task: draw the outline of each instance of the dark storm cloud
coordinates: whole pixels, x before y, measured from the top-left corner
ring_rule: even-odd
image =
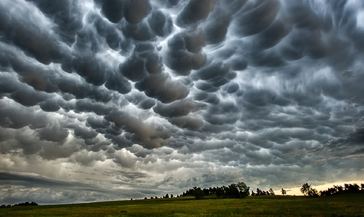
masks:
[[[1,183],[0,185],[9,184],[19,185],[31,187],[52,187],[63,188],[65,187],[78,189],[79,188],[86,188],[91,191],[92,187],[93,186],[86,185],[81,183],[77,183],[65,181],[54,180],[47,178],[39,176],[33,176],[17,174],[2,172],[0,172],[0,177]]]
[[[162,146],[165,142],[164,141],[168,136],[162,129],[158,129],[154,127],[143,124],[142,120],[135,117],[126,113],[120,112],[113,112],[106,116],[106,120],[110,121],[115,124],[116,127],[121,128],[132,134],[132,137],[134,140],[147,148],[154,148]]]
[[[1,114],[0,123],[2,127],[12,128],[17,129],[21,128],[25,126],[30,126],[30,127],[35,129],[45,127],[46,124],[48,120],[48,118],[46,114],[40,111],[35,111],[35,112],[30,109],[25,108],[23,107],[17,106],[17,104],[13,102],[12,103],[8,103],[2,100],[0,102],[0,108]]]
[[[66,46],[60,42],[57,35],[52,31],[53,25],[39,10],[38,8],[31,4],[27,3],[22,4],[20,1],[4,1],[0,4],[1,18],[0,29],[4,40],[14,44],[33,56],[42,63],[49,63],[52,61],[58,61],[62,58],[64,54],[69,52]],[[28,14],[28,18],[26,18],[21,14]],[[12,10],[8,10],[8,8],[12,8]],[[42,47],[42,50],[37,48]]]
[[[171,19],[169,15],[164,13],[163,12],[159,10],[154,10],[156,11],[153,11],[148,19],[148,22],[150,27],[154,33],[155,34],[162,37],[166,36],[171,33],[171,32],[173,28],[173,24]]]
[[[55,124],[55,125],[40,129],[38,133],[40,139],[42,140],[46,140],[55,142],[62,141],[68,136],[68,130],[62,126],[58,125]]]
[[[118,198],[118,195],[112,190],[101,188],[95,185],[80,183],[82,182],[76,182],[46,178],[46,177],[24,174],[0,172],[0,187],[5,193],[1,199],[1,203],[8,203],[12,204],[21,201],[36,201],[43,204],[66,202],[98,201],[100,197],[106,200]],[[139,195],[139,197],[143,197],[144,188],[137,191],[133,190],[125,190],[125,196],[129,197],[132,196]],[[39,192],[30,192],[26,190],[32,188],[36,188],[40,189]],[[17,193],[18,190],[21,190],[25,193],[22,195]],[[5,188],[10,185],[12,185],[10,189]],[[148,192],[152,195],[155,191]],[[61,191],[61,193],[55,194],[55,193]]]
[[[204,65],[206,60],[206,56],[201,52],[201,48],[204,46],[205,42],[204,36],[200,30],[195,32],[185,32],[178,34],[174,35],[168,42],[168,49],[165,55],[165,64],[169,67],[174,70],[179,74],[185,75],[189,74],[190,70],[194,69],[198,69]]]
[[[130,80],[135,81],[139,81],[145,79],[148,74],[156,74],[161,73],[162,69],[162,64],[160,56],[157,54],[153,45],[149,43],[138,43],[135,48],[133,53],[124,63],[120,65],[120,72],[126,77]]]
[[[137,89],[144,92],[147,96],[155,98],[159,100],[164,103],[169,103],[179,99],[183,99],[188,95],[189,91],[185,85],[180,82],[171,80],[171,79],[168,75],[160,73],[161,74],[154,74],[150,75],[135,85]]]
[[[0,171],[14,171],[13,175],[1,173],[17,189],[30,188],[27,183],[39,183],[40,189],[36,196],[39,200],[57,202],[83,200],[91,200],[117,198],[111,191],[89,192],[87,188],[78,196],[73,189],[62,191],[62,184],[38,176],[29,178],[15,173],[21,171],[52,177],[52,163],[60,163],[64,172],[58,176],[63,177],[70,172],[82,174],[74,180],[106,183],[111,186],[117,183],[128,186],[127,197],[159,192],[168,189],[175,193],[183,187],[239,181],[242,177],[255,185],[301,184],[308,177],[319,182],[359,178],[362,160],[364,99],[363,94],[364,3],[352,0],[345,1],[237,0],[226,1],[208,0],[88,0],[80,1],[68,0],[51,2],[47,0],[3,0],[0,6]],[[10,191],[6,198],[19,201],[20,195]],[[58,192],[60,196],[48,197],[40,196]],[[114,173],[132,174],[115,178]],[[95,177],[99,172],[105,180]],[[57,191],[48,189],[57,185]],[[329,175],[335,170],[337,176]],[[134,191],[139,185],[143,189]]]
[[[169,120],[171,123],[176,125],[182,128],[184,128],[192,130],[196,130],[200,129],[203,125],[203,120],[202,120],[199,118],[194,117],[190,116],[183,116],[181,117],[174,117],[169,119]]]
[[[204,27],[205,34],[206,40],[209,43],[218,43],[224,40],[230,23],[230,14],[229,12],[218,7],[217,6],[210,16],[211,18],[206,23]]]
[[[249,1],[246,6],[239,11],[236,16],[234,20],[234,24],[235,30],[237,34],[242,36],[246,36],[258,33],[262,31],[270,25],[279,11],[279,7],[280,3],[278,0],[264,1],[258,0],[260,1]]]
[[[151,6],[149,0],[128,0],[126,1],[125,12],[125,18],[128,22],[132,23],[136,23],[140,22],[143,18],[149,14],[151,10]]]
[[[174,117],[183,116],[188,114],[191,112],[198,110],[201,105],[199,105],[196,103],[190,100],[183,100],[179,101],[176,101],[172,103],[166,105],[164,104],[158,103],[156,107],[154,107],[154,111],[159,114],[166,117]]]
[[[124,14],[125,1],[123,0],[112,0],[110,1],[100,1],[102,5],[101,8],[102,8],[102,12],[108,20],[114,23],[116,23],[122,19]]]
[[[178,16],[177,19],[177,24],[181,26],[184,26],[198,23],[200,21],[206,18],[212,9],[214,8],[215,0],[192,0],[187,3],[187,4],[182,10]]]
[[[57,25],[57,30],[62,33],[58,35],[68,44],[71,44],[75,42],[76,38],[75,36],[77,31],[81,29],[82,25],[81,14],[79,10],[78,3],[77,1],[71,1],[69,0],[53,2],[52,3],[46,0],[29,0],[37,5],[40,10],[54,21]]]

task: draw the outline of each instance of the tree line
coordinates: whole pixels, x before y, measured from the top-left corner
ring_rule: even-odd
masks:
[[[268,190],[267,191],[259,189],[258,187],[256,190],[256,192],[252,191],[251,194],[251,196],[270,196],[268,195],[274,196],[275,194],[272,188],[271,188]]]
[[[355,183],[353,184],[336,185],[335,185],[332,187],[322,191],[318,192],[316,189],[312,188],[310,184],[306,183],[304,184],[303,184],[300,190],[306,196],[314,197],[323,196],[330,196],[342,194],[347,194],[360,193],[364,193],[364,185],[363,183],[359,185]]]
[[[206,188],[194,187],[183,192],[179,197],[193,197],[197,199],[206,198],[243,198],[247,196],[273,196],[276,194],[271,187],[269,190],[263,190],[257,187],[256,191],[252,190],[250,194],[249,188],[244,182],[240,182],[236,184],[231,184],[227,186],[215,187]],[[339,194],[354,193],[364,193],[364,184],[360,184],[360,186],[357,184],[344,184],[343,186],[335,185],[331,188],[322,191],[318,191],[309,184],[305,183],[301,186],[300,191],[306,196],[313,197],[326,196],[330,196]],[[281,193],[282,195],[286,195],[287,191],[282,188]],[[163,198],[168,198],[167,196]]]
[[[23,202],[25,203],[21,203],[10,205],[1,205],[0,208],[7,208],[16,207],[31,206],[37,206],[39,205],[35,202]]]
[[[189,189],[181,194],[182,197],[187,197],[191,196],[197,198],[195,199],[200,199],[206,197],[213,198],[211,197],[220,198],[242,198],[250,195],[249,190],[250,189],[244,182],[240,182],[236,184],[231,184],[227,186],[215,187],[206,188],[194,187],[190,189]]]

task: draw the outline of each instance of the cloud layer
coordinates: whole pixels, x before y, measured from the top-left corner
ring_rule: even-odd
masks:
[[[2,0],[0,4],[0,156],[0,192],[3,202],[15,202],[26,199],[47,203],[101,200],[157,195],[166,192],[176,193],[195,185],[218,185],[244,180],[251,186],[289,187],[308,181],[319,184],[332,181],[362,179],[364,172],[364,135],[364,70],[364,5],[361,1],[321,0],[234,0],[228,1],[206,0],[68,0],[52,2],[45,0]],[[81,189],[80,195],[74,192]]]

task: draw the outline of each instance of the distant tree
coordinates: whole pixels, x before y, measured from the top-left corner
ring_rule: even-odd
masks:
[[[262,190],[261,191],[258,187],[256,190],[256,195],[259,196],[263,195]]]
[[[343,186],[338,186],[334,185],[334,187],[337,193],[339,193],[343,192]]]
[[[149,198],[145,197],[144,200],[147,200]]]
[[[272,188],[270,188],[268,192],[269,192],[269,195],[275,195],[275,194]]]
[[[352,193],[356,193],[360,191],[359,185],[355,184],[345,184],[344,187],[345,187],[345,191],[348,192]]]
[[[281,191],[282,195],[286,195],[287,191],[286,190],[282,188]]]
[[[359,185],[354,183],[355,184],[344,184],[344,186],[341,186],[335,185],[331,188],[329,188],[326,190],[320,191],[320,195],[323,196],[330,196],[339,194],[354,193],[364,193],[364,184]]]
[[[171,194],[170,198],[173,198],[174,196],[175,195]]]
[[[204,197],[204,193],[202,189],[199,187],[195,187],[193,188],[194,192],[194,196],[196,199],[200,199]]]
[[[200,187],[194,187],[185,191],[180,196],[184,197],[188,196],[192,196],[196,198],[196,199],[200,199],[206,196],[213,196],[219,198],[241,198],[245,197],[249,195],[249,188],[244,182],[240,182],[236,184],[230,184],[229,186],[213,187],[205,188],[201,189]]]
[[[319,195],[318,194],[317,190],[311,187],[312,186],[307,183],[306,183],[304,184],[303,184],[300,190],[305,196],[315,197]]]
[[[237,185],[237,189],[238,187],[240,197],[244,197],[249,196],[249,190],[250,188],[243,182],[239,182]]]
[[[304,183],[306,184],[303,184],[300,190],[304,195],[308,195],[308,193],[311,187],[308,183]]]

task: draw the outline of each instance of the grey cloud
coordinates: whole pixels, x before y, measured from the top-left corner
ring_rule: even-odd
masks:
[[[204,38],[203,34],[199,31],[200,32],[186,32],[174,35],[168,42],[168,49],[165,55],[165,64],[169,67],[174,70],[179,74],[185,75],[189,73],[191,69],[197,69],[201,67],[205,64],[206,60],[206,56],[201,52],[201,49],[204,45]]]
[[[183,116],[181,117],[174,117],[169,119],[170,122],[182,128],[184,128],[192,130],[196,130],[200,129],[203,125],[203,120],[200,119],[192,116]]]
[[[173,26],[172,20],[168,14],[164,14],[162,11],[158,10],[154,11],[153,11],[151,15],[148,19],[148,21],[149,25],[154,33],[155,34],[159,36],[164,37],[168,35],[172,32]]]
[[[7,189],[4,194],[1,200],[2,203],[13,203],[26,200],[35,201],[45,204],[53,203],[85,201],[94,201],[100,198],[109,199],[114,198],[118,198],[117,194],[110,190],[99,188],[98,186],[86,184],[79,182],[74,182],[52,179],[39,176],[12,173],[2,172],[0,173],[1,181],[0,185],[2,190]],[[39,188],[41,192],[28,192],[27,189],[36,187]],[[21,195],[17,193],[21,188],[25,194]],[[10,183],[12,187],[7,190]],[[55,194],[55,192],[61,192],[62,193]],[[59,195],[57,196],[51,196],[53,195]]]
[[[224,10],[217,7],[215,9],[210,16],[212,18],[208,20],[204,27],[205,36],[208,43],[213,43],[213,44],[221,42],[225,39],[228,29],[230,22],[230,16],[229,12]]]
[[[51,17],[53,21],[57,24],[56,30],[61,32],[60,37],[69,45],[75,42],[76,38],[76,32],[82,28],[82,23],[80,9],[77,1],[73,1],[67,0],[63,1],[59,1],[51,3],[46,0],[30,0],[38,6],[41,11],[49,17]]]
[[[182,100],[180,101],[176,101],[172,103],[165,105],[160,103],[159,102],[155,108],[154,106],[154,111],[159,114],[166,117],[174,117],[183,116],[188,114],[191,112],[197,111],[198,109],[202,107],[202,105],[200,105],[190,100]]]
[[[35,129],[44,127],[48,121],[48,118],[46,114],[40,111],[34,111],[33,109],[29,109],[25,107],[19,106],[19,104],[13,103],[7,103],[2,100],[0,102],[0,109],[1,113],[0,124],[4,127],[18,129],[26,126],[30,126],[30,127]]]
[[[66,46],[59,42],[57,35],[52,31],[53,25],[51,21],[39,11],[39,9],[27,2],[24,3],[20,1],[4,1],[0,4],[0,8],[2,17],[0,26],[5,38],[9,41],[12,42],[32,55],[38,60],[44,63],[49,63],[54,60],[60,60],[64,54],[69,52]],[[20,14],[29,14],[28,19],[24,19]],[[12,10],[8,10],[8,6],[14,9]],[[37,49],[41,47],[44,49]]]
[[[214,0],[192,0],[187,3],[187,4],[182,10],[178,16],[177,19],[177,24],[181,26],[184,26],[194,24],[206,18],[212,9],[214,8],[215,2]]]
[[[164,74],[152,74],[147,77],[143,80],[137,83],[136,86],[139,90],[144,91],[147,96],[156,98],[157,99],[164,103],[168,103],[176,100],[185,98],[188,95],[189,91],[184,85],[177,81],[172,81],[170,77],[168,75]]]
[[[138,93],[131,94],[127,96],[128,101],[138,106],[143,109],[149,109],[153,107],[156,103],[154,99],[152,98],[147,97],[145,94],[141,93],[138,92]]]
[[[51,93],[59,91],[65,93],[73,94],[77,98],[92,98],[104,102],[109,101],[111,97],[101,88],[94,89],[93,85],[84,82],[80,79],[72,75],[62,74],[62,72],[57,69],[49,68],[34,63],[32,58],[26,56],[15,48],[1,43],[2,49],[4,52],[0,53],[6,61],[20,76],[19,80],[26,83],[32,87],[18,83],[14,77],[12,82],[17,82],[18,88],[10,87],[15,90],[13,91],[9,89],[7,92],[12,92],[20,103],[23,97],[15,92],[24,92],[29,95],[34,95],[35,97],[24,99],[30,101],[28,104],[34,104],[38,102],[46,100],[45,93],[39,92],[40,91]],[[125,89],[123,86],[119,85],[119,89]],[[127,87],[128,84],[123,83]],[[10,80],[10,77],[6,78]]]
[[[100,129],[105,128],[110,124],[105,120],[100,118],[92,117],[92,116],[87,118],[87,124],[93,128],[94,129]]]
[[[126,1],[125,10],[125,19],[129,22],[134,24],[140,22],[145,16],[149,14],[151,10],[151,6],[149,0],[128,0]]]
[[[234,22],[234,31],[241,36],[245,36],[255,34],[262,31],[270,25],[273,21],[277,14],[279,10],[280,3],[276,0],[270,1],[249,1],[248,5],[241,9],[236,15]]]
[[[124,34],[128,37],[134,40],[139,41],[146,41],[151,40],[155,38],[155,36],[152,31],[152,30],[148,24],[145,20],[135,24],[125,23],[124,24],[122,29]]]
[[[136,46],[133,54],[120,66],[120,70],[123,75],[129,79],[133,81],[139,81],[145,78],[149,74],[159,74],[162,70],[162,66],[161,59],[155,51],[153,45],[140,43],[136,45]]]
[[[200,91],[202,92],[195,93],[194,98],[196,100],[207,102],[213,104],[217,104],[221,101],[220,100],[216,95],[216,94],[204,92]],[[202,89],[204,88],[199,88]]]
[[[106,81],[105,85],[108,89],[117,91],[122,94],[125,94],[131,91],[131,86],[129,82],[121,75],[118,73],[116,73],[112,75],[111,74],[108,80]]]
[[[231,78],[235,77],[235,75],[232,71],[231,73],[230,70],[228,66],[223,64],[220,62],[215,62],[217,63],[212,63],[209,65],[197,71],[194,75],[197,78],[203,80],[207,80],[214,86],[218,87],[223,85],[228,82]]]
[[[210,122],[212,124],[218,124],[216,125],[225,124],[230,124],[234,123],[238,120],[240,113],[239,115],[239,110],[237,106],[233,103],[229,102],[225,103],[226,102],[221,102],[220,104],[214,105],[209,108],[208,109],[204,116],[206,121]]]
[[[147,75],[144,66],[144,60],[137,57],[131,57],[129,61],[125,62],[121,68],[123,75],[133,81],[138,81],[143,79]]]
[[[148,126],[147,124],[143,124],[142,121],[128,114],[120,112],[112,112],[105,118],[109,121],[113,122],[116,126],[125,130],[132,134],[132,138],[141,143],[144,147],[149,148],[154,148],[162,146],[165,142],[168,136],[162,129],[157,129],[152,126]]]
[[[112,0],[110,1],[101,1],[102,6],[101,6],[103,14],[105,15],[108,20],[114,23],[116,23],[120,21],[123,17],[124,13],[124,9],[125,1],[121,0]]]
[[[67,129],[65,128],[63,128],[59,125],[54,124],[54,125],[39,129],[38,134],[40,139],[43,140],[54,141],[52,142],[64,141],[68,135],[69,134]]]
[[[155,100],[151,99],[146,99],[144,100],[139,103],[139,107],[143,109],[148,109],[152,108],[155,104]]]
[[[23,185],[27,185],[31,187],[39,186],[46,187],[75,187],[75,183],[63,181],[53,180],[51,179],[38,176],[29,176],[25,175],[8,173],[4,172],[1,172],[0,175],[2,182],[2,184],[9,184],[10,181],[13,181],[13,184]],[[88,185],[83,185],[86,186]]]
[[[76,136],[83,139],[88,140],[86,139],[91,139],[97,136],[97,132],[94,131],[83,127],[77,126],[71,126],[71,128],[73,128],[75,136]]]
[[[44,101],[39,104],[41,109],[44,111],[49,112],[55,112],[59,110],[60,108],[59,101],[53,99],[49,99],[45,101]]]
[[[108,75],[111,73],[107,66],[103,64],[100,60],[98,60],[93,56],[84,56],[73,59],[73,63],[74,69],[83,77],[84,77],[86,81],[97,86],[104,84],[106,80]]]

